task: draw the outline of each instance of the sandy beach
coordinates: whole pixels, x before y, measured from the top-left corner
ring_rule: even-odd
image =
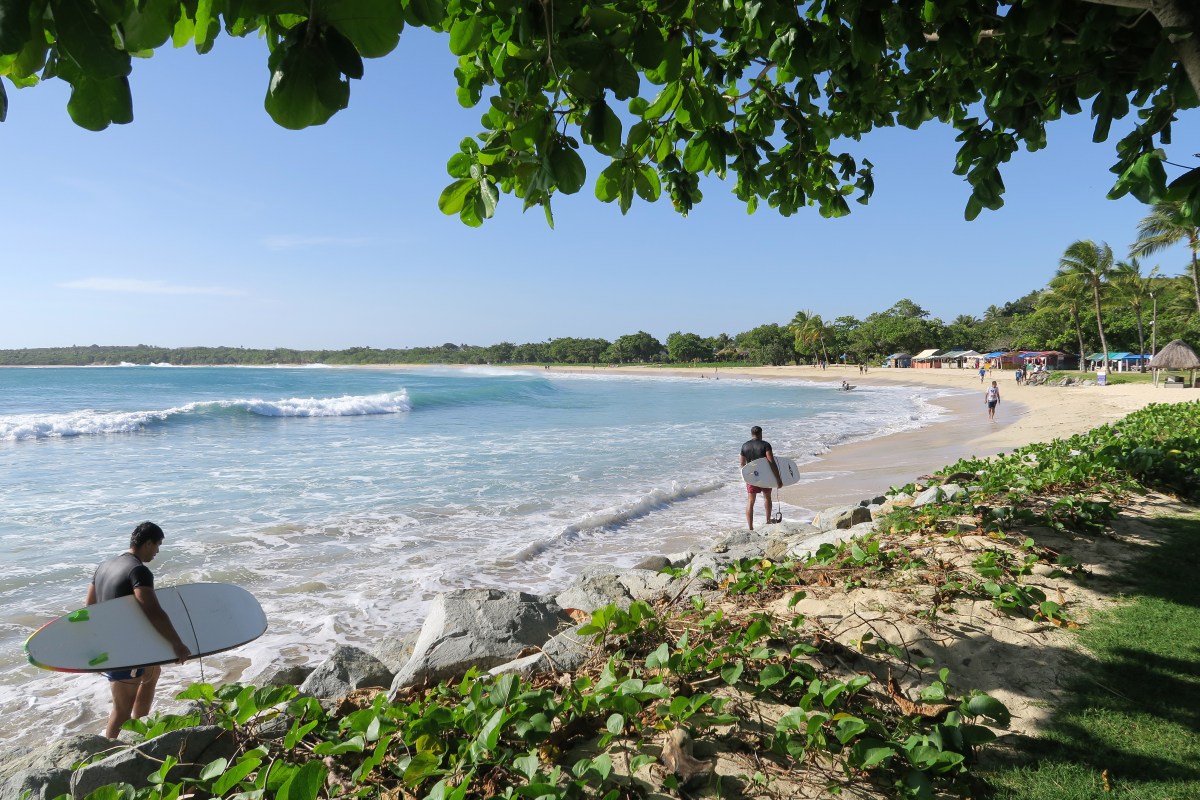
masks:
[[[939,423],[922,429],[841,446],[802,467],[802,472],[821,479],[786,488],[781,495],[782,502],[814,509],[856,501],[910,481],[965,457],[985,457],[1007,452],[1026,444],[1082,433],[1153,403],[1176,403],[1200,399],[1200,391],[1168,389],[1140,383],[1099,386],[1016,386],[1013,371],[994,371],[982,384],[976,371],[955,369],[872,369],[864,374],[854,367],[832,366],[826,369],[804,366],[702,369],[638,367],[600,368],[610,372],[688,376],[790,379],[838,383],[844,380],[856,386],[910,385],[961,390],[972,394],[946,396],[937,402],[949,412]],[[995,422],[988,419],[983,399],[985,388],[996,379],[1002,395]],[[558,368],[552,371],[593,373],[593,369]],[[770,440],[770,420],[763,420],[764,438]]]

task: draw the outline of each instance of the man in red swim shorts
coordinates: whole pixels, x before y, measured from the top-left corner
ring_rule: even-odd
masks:
[[[742,445],[740,455],[740,465],[744,466],[751,462],[766,457],[776,480],[778,488],[782,488],[782,480],[773,455],[773,450],[769,442],[762,440],[762,428],[756,425],[751,428],[751,438]],[[746,516],[748,528],[753,531],[753,516],[756,496],[761,493],[764,497],[765,502],[766,520],[770,523],[772,510],[772,488],[763,488],[747,484],[747,497]]]

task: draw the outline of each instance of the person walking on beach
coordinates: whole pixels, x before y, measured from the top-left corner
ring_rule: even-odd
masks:
[[[161,607],[153,589],[153,575],[146,564],[155,558],[165,537],[161,528],[153,522],[143,522],[133,530],[127,551],[99,565],[88,588],[86,602],[88,606],[116,598],[133,595],[153,627],[170,643],[178,662],[182,664],[191,653],[178,634],[166,613]],[[131,718],[149,715],[161,669],[158,665],[135,669],[106,672],[111,691],[112,705],[105,734],[110,739],[116,739],[123,724]]]
[[[768,461],[777,483],[777,488],[783,488],[782,479],[774,459],[772,445],[762,439],[762,428],[756,425],[751,428],[751,438],[742,445],[740,453],[740,466],[744,466],[751,462],[765,457]],[[746,487],[747,492],[746,518],[749,530],[753,530],[753,520],[755,499],[758,494],[763,494],[765,503],[766,521],[770,523],[772,512],[772,488],[757,487],[747,483]]]
[[[979,376],[981,384],[985,381],[985,367],[981,366],[978,371]]]
[[[993,380],[990,386],[985,393],[985,402],[987,406],[990,419],[994,422],[996,409],[1000,402],[1000,394],[997,381]]]

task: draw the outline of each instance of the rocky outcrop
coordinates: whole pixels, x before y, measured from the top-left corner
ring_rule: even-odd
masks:
[[[932,486],[919,493],[913,500],[912,507],[918,508],[932,503],[964,499],[967,497],[967,491],[961,486],[952,482],[938,486]]]
[[[853,506],[841,506],[828,508],[817,514],[813,521],[814,525],[824,531],[839,529],[848,529],[859,524],[872,521],[872,513],[867,507],[860,505]]]
[[[391,683],[390,697],[408,687],[435,682],[461,674],[471,667],[490,669],[522,655],[526,649],[543,645],[563,622],[562,609],[553,599],[523,593],[493,589],[463,589],[438,595],[434,600],[416,643],[412,657]]]
[[[391,685],[395,673],[376,657],[359,649],[343,645],[336,648],[334,652],[312,672],[299,688],[301,692],[323,699],[341,697],[357,689],[368,687],[384,688]]]
[[[0,778],[4,779],[0,787],[0,800],[21,800],[28,793],[28,800],[48,800],[70,792],[71,769],[74,765],[106,751],[120,747],[119,743],[102,736],[84,734],[65,738],[45,748],[7,759],[0,767]]]
[[[231,758],[235,752],[234,735],[217,726],[205,726],[168,732],[134,747],[124,748],[109,757],[82,768],[72,774],[70,781],[70,794],[77,800],[83,798],[100,787],[116,783],[127,783],[136,787],[147,785],[147,776],[158,771],[167,756],[174,756],[180,762],[168,773],[167,780],[174,781],[197,777],[204,765],[218,758]]]
[[[611,604],[626,609],[631,605],[634,599],[630,592],[616,574],[594,574],[580,577],[565,591],[556,596],[555,600],[560,607],[566,609],[578,609],[589,613]]]

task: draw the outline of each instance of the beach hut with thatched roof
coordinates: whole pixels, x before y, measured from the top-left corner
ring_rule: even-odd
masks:
[[[1184,370],[1189,371],[1189,378],[1186,384],[1177,378],[1173,380],[1168,378],[1163,385],[1181,385],[1191,387],[1195,385],[1195,371],[1200,368],[1200,358],[1193,348],[1179,339],[1175,339],[1165,346],[1150,360],[1149,366],[1154,372],[1154,383],[1159,384],[1159,371]]]

